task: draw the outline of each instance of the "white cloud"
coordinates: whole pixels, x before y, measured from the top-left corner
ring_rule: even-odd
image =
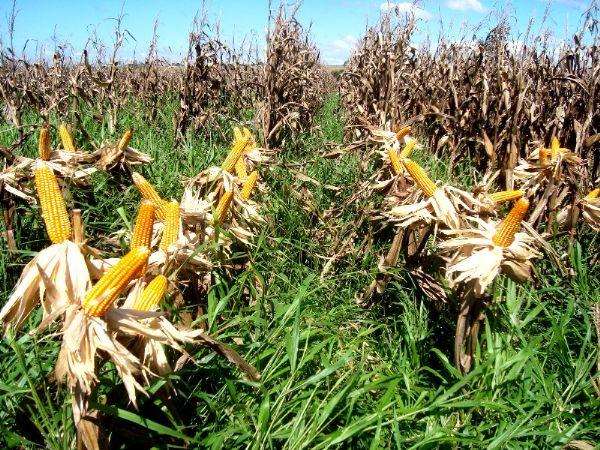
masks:
[[[351,35],[347,35],[339,39],[334,40],[321,46],[321,53],[322,59],[325,64],[337,65],[341,65],[347,60],[357,41],[356,37]]]
[[[433,15],[429,12],[420,7],[413,3],[407,2],[391,3],[387,2],[381,4],[380,7],[382,11],[388,11],[393,10],[398,13],[403,13],[414,14],[414,17],[418,19],[422,19],[427,21],[432,19]]]
[[[450,9],[458,10],[462,11],[473,10],[477,12],[485,12],[486,9],[479,0],[448,0],[446,3]]]

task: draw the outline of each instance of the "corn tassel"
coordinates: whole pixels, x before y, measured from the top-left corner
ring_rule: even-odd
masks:
[[[167,252],[169,246],[176,242],[179,236],[180,216],[179,202],[173,201],[165,204],[165,215],[164,228],[160,246],[163,251]]]
[[[151,201],[145,200],[141,203],[134,227],[131,243],[131,249],[139,247],[146,247],[150,248],[154,222],[155,207]]]
[[[51,149],[50,146],[50,134],[48,126],[44,125],[41,129],[39,135],[38,147],[39,153],[39,157],[41,160],[48,161],[50,158]]]
[[[214,223],[218,222],[219,224],[223,222],[233,198],[233,192],[227,190],[220,199],[216,209],[216,220],[213,220]]]
[[[411,132],[411,127],[409,126],[405,126],[396,132],[396,136],[398,140],[401,140]]]
[[[584,197],[587,199],[595,199],[599,197],[600,193],[600,188],[597,188],[593,190]]]
[[[428,176],[421,166],[409,159],[406,159],[402,161],[407,170],[410,174],[414,181],[419,187],[427,197],[431,197],[436,192],[438,188],[434,182]]]
[[[122,152],[124,152],[127,148],[132,137],[133,131],[129,128],[124,134],[120,140],[118,146],[118,150]]]
[[[548,163],[548,149],[547,149],[543,147],[539,149],[539,164],[543,165],[547,165]]]
[[[168,285],[168,279],[162,274],[155,277],[145,288],[140,296],[135,301],[132,308],[141,311],[149,311],[159,304],[165,293]]]
[[[403,172],[403,168],[397,153],[395,149],[391,148],[390,148],[388,152],[392,169],[395,175],[399,175]]]
[[[101,316],[106,312],[129,283],[139,274],[141,269],[147,262],[150,252],[146,246],[133,249],[117,262],[114,266],[107,271],[86,295],[83,303],[83,307],[87,313],[93,316]]]
[[[34,175],[36,188],[40,202],[43,217],[50,240],[54,243],[60,243],[71,238],[72,231],[70,222],[63,197],[57,180],[52,170],[44,164],[37,166]]]
[[[253,189],[257,181],[258,177],[258,173],[257,171],[253,171],[249,176],[242,188],[241,195],[242,199],[247,200],[249,199]]]
[[[414,139],[410,139],[403,149],[400,153],[400,159],[404,159],[409,158],[409,157],[413,150],[418,140]]]
[[[222,164],[221,169],[228,172],[231,172],[250,141],[250,137],[245,137],[240,140],[235,141],[235,142],[226,158]]]
[[[162,199],[156,191],[148,181],[140,174],[134,171],[132,174],[133,181],[137,189],[145,200],[148,200],[152,202],[155,208],[155,213],[158,218],[165,221],[165,206],[169,203]]]
[[[246,166],[246,164],[243,157],[240,157],[236,163],[235,166],[235,170],[236,174],[241,181],[245,181],[248,177]]]
[[[63,148],[68,151],[75,152],[76,148],[74,144],[73,137],[67,127],[65,123],[61,123],[59,127],[59,133]]]
[[[529,201],[525,198],[520,198],[515,204],[503,221],[497,226],[496,231],[492,239],[495,244],[502,247],[507,247],[511,245],[524,217],[529,207]]]
[[[523,196],[523,191],[517,190],[511,190],[507,191],[502,191],[494,193],[489,195],[490,199],[496,203],[502,203],[507,201],[516,200]]]

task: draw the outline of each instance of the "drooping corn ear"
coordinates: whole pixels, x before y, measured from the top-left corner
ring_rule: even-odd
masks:
[[[131,249],[139,247],[146,247],[150,248],[154,222],[155,208],[152,202],[148,200],[144,200],[141,204],[138,213],[134,227],[131,243]]]
[[[180,210],[178,202],[174,201],[165,204],[165,215],[163,235],[160,244],[160,248],[166,252],[170,246],[177,241],[179,235],[180,217]]]
[[[60,243],[71,238],[72,231],[70,222],[63,196],[54,173],[46,164],[43,163],[38,165],[34,173],[35,184],[39,199],[43,217],[50,240],[54,243]]]
[[[409,157],[413,150],[418,140],[414,139],[410,139],[409,141],[404,147],[400,153],[400,159],[404,159],[409,158]]]
[[[241,131],[239,127],[234,127],[233,130],[234,138],[234,142],[242,139],[243,137],[242,131]]]
[[[133,131],[129,128],[124,134],[120,140],[118,146],[118,150],[122,152],[126,150],[132,137]]]
[[[238,177],[241,181],[246,181],[247,177],[248,177],[246,165],[243,156],[238,159],[238,160],[235,165],[235,172]]]
[[[388,151],[389,156],[392,169],[395,175],[399,175],[403,172],[403,168],[397,153],[395,149],[391,148]]]
[[[530,203],[526,198],[520,198],[515,204],[503,221],[497,226],[496,231],[492,239],[495,244],[502,247],[507,247],[511,245],[525,215],[529,207]]]
[[[556,137],[552,137],[551,142],[551,158],[552,160],[556,159],[560,150],[560,145],[559,141]]]
[[[159,304],[165,293],[168,285],[168,279],[162,274],[155,277],[145,288],[140,296],[138,297],[133,305],[132,309],[143,311],[149,311]]]
[[[242,139],[236,140],[229,153],[226,158],[222,164],[221,169],[231,173],[235,165],[247,146],[250,141],[250,137],[243,137]]]
[[[597,188],[593,190],[584,197],[587,199],[595,199],[599,197],[600,193],[600,188]]]
[[[547,149],[543,147],[539,149],[539,164],[543,165],[547,165],[548,163],[548,149]]]
[[[409,126],[405,126],[396,132],[396,136],[398,140],[400,140],[404,138],[406,136],[411,133],[411,127]]]
[[[241,194],[242,199],[247,200],[249,199],[253,189],[258,179],[258,173],[257,171],[253,171],[249,176],[242,189]]]
[[[222,223],[227,213],[233,198],[233,191],[226,191],[220,199],[216,209],[215,216],[213,223]]]
[[[74,152],[76,149],[72,135],[65,123],[64,122],[59,125],[59,133],[63,148],[68,151]]]
[[[406,159],[402,161],[405,167],[410,174],[414,181],[428,198],[434,195],[438,188],[434,182],[428,176],[421,166],[409,159]]]
[[[502,191],[494,193],[489,195],[490,199],[496,203],[502,203],[508,201],[517,200],[523,196],[523,191],[519,190],[510,190],[506,191]]]
[[[132,280],[138,276],[142,268],[147,262],[150,252],[149,248],[145,247],[134,248],[122,258],[111,268],[105,273],[86,295],[83,303],[83,307],[87,313],[93,316],[102,316],[110,307],[121,293]]]
[[[143,198],[152,202],[155,208],[155,214],[159,219],[164,220],[165,218],[165,206],[168,202],[162,199],[150,183],[140,174],[136,172],[132,172],[132,178],[134,183],[138,191],[139,191]]]
[[[39,157],[41,160],[48,161],[50,158],[51,149],[50,146],[50,132],[48,126],[44,125],[40,130],[38,144]]]

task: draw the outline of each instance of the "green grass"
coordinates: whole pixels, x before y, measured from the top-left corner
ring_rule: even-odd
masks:
[[[176,393],[168,400],[160,392],[166,380],[155,380],[137,410],[129,405],[114,370],[107,364],[93,402],[103,413],[113,448],[126,448],[133,442],[142,447],[171,448],[346,448],[559,448],[573,440],[600,443],[600,402],[591,380],[597,376],[598,343],[589,311],[600,296],[600,279],[593,261],[600,247],[597,235],[586,232],[564,261],[573,269],[569,277],[547,261],[538,264],[536,281],[518,286],[502,276],[493,286],[494,300],[487,308],[487,326],[482,332],[476,366],[468,376],[461,376],[451,364],[454,308],[437,308],[415,289],[406,270],[399,266],[382,302],[367,311],[358,307],[355,298],[371,281],[379,256],[390,242],[380,241],[369,253],[346,256],[322,281],[320,275],[328,249],[335,237],[330,224],[320,220],[320,212],[340,204],[354,191],[360,154],[349,153],[334,161],[322,158],[327,142],[342,143],[343,125],[336,97],[330,97],[318,119],[318,131],[304,136],[274,164],[260,171],[270,191],[261,198],[268,223],[247,256],[252,264],[232,281],[219,272],[203,305],[211,333],[236,347],[263,375],[260,383],[249,383],[220,358],[203,350],[195,352],[196,364],[189,364],[170,377]],[[23,332],[0,341],[0,439],[3,447],[69,448],[74,446],[70,401],[65,388],[57,389],[51,374],[59,344],[54,335],[30,335]],[[178,197],[183,190],[180,181],[223,159],[229,142],[216,130],[189,134],[183,146],[174,150],[172,114],[177,102],[165,100],[156,124],[145,124],[133,104],[120,115],[119,130],[131,127],[136,131],[131,145],[151,154],[156,161],[141,170],[165,197]],[[82,208],[88,233],[94,246],[131,222],[139,198],[128,178],[96,174],[90,190],[73,189],[72,204]],[[6,299],[30,255],[47,243],[37,208],[18,203],[15,228],[19,254],[9,256],[3,245],[0,254],[0,291]],[[82,117],[86,130],[100,142],[108,132],[89,112]],[[448,162],[428,159],[425,150],[414,157],[442,177],[447,177]],[[339,191],[298,180],[285,163],[304,163],[293,168],[323,183],[340,187]],[[11,144],[17,133],[4,123],[0,127],[0,145]],[[361,204],[344,211],[337,224],[342,228],[354,219]],[[312,193],[312,205],[296,198],[303,187]],[[453,173],[457,180],[472,183],[472,173]],[[22,153],[33,155],[37,146],[32,138]],[[42,317],[38,311],[24,331],[30,330]],[[25,123],[36,123],[35,115],[28,115]],[[565,242],[555,243],[563,253]],[[221,123],[235,125],[225,116]],[[255,288],[258,279],[263,289]]]

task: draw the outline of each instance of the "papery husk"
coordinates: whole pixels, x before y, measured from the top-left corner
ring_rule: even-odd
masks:
[[[85,258],[81,252],[79,246],[70,241],[65,241],[58,244],[54,244],[39,252],[25,267],[14,291],[0,312],[0,322],[6,324],[11,323],[18,331],[37,305],[41,303],[44,317],[68,305],[72,299],[79,298],[86,293],[91,286],[91,282]],[[62,296],[46,297],[46,284],[43,278],[45,274]]]
[[[530,278],[533,267],[531,261],[542,256],[534,247],[535,238],[524,232],[516,232],[513,241],[507,248],[495,245],[492,238],[496,231],[496,225],[489,223],[477,218],[471,218],[476,226],[455,230],[447,230],[444,234],[450,237],[439,244],[442,253],[451,255],[447,258],[446,278],[451,288],[459,284],[471,283],[475,295],[479,296],[483,295],[487,288],[502,270],[518,282],[522,282]]]
[[[461,211],[472,211],[474,205],[480,204],[470,193],[450,186],[444,186],[437,189],[432,196],[413,204],[396,206],[391,209],[389,213],[390,219],[403,228],[416,223],[421,223],[427,225],[443,225],[454,230],[460,227],[465,223]]]
[[[153,161],[152,157],[128,145],[125,149],[120,149],[118,143],[113,144],[106,141],[102,143],[99,149],[92,153],[95,160],[94,165],[102,170],[108,171],[116,167],[135,166],[149,163]]]

